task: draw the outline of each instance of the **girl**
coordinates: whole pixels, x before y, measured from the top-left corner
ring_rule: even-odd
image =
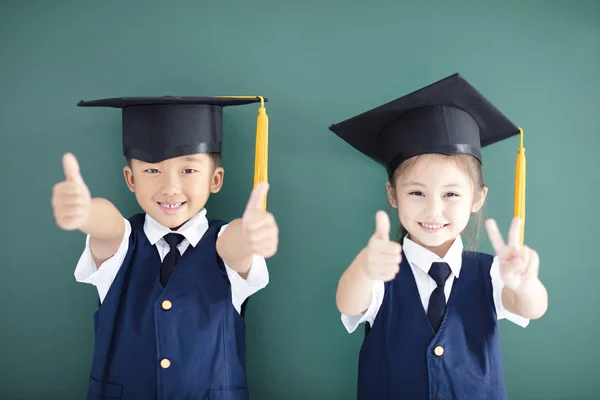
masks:
[[[480,213],[488,191],[482,180],[481,147],[517,134],[519,130],[460,75],[455,74],[394,101],[333,126],[331,130],[354,147],[386,167],[389,179],[386,186],[389,202],[397,211],[402,229],[402,245],[390,240],[390,221],[383,211],[377,213],[374,234],[340,278],[336,299],[345,326],[351,334],[362,321],[367,323],[367,333],[359,356],[358,399],[501,399],[506,397],[497,320],[506,318],[524,327],[533,319],[541,317],[547,309],[547,292],[538,278],[539,259],[536,252],[520,244],[521,222],[517,217],[512,222],[506,244],[492,219],[485,225],[497,256],[463,250],[461,235],[472,215]]]

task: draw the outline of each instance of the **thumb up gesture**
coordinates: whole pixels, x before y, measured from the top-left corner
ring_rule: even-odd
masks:
[[[262,256],[266,258],[272,257],[277,252],[278,242],[278,228],[274,216],[269,212],[263,210],[263,201],[269,189],[268,183],[261,183],[253,189],[242,218],[242,226],[243,236],[249,249],[254,254]]]
[[[91,197],[90,193],[80,173],[79,165],[74,155],[68,153],[63,156],[63,167],[65,180],[56,184],[53,188],[51,204],[52,204],[54,217],[58,226],[65,230],[73,230],[81,228],[87,220],[90,213]]]
[[[371,280],[379,280],[388,281],[393,279],[399,271],[399,265],[401,261],[401,248],[400,244],[390,240],[390,221],[388,215],[382,211],[378,211],[376,215],[376,225],[374,234],[370,239],[365,250],[365,262],[362,263],[363,271]]]

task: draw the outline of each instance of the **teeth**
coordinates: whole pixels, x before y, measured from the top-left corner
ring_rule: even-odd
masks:
[[[182,203],[175,203],[171,204],[165,203],[160,203],[161,205],[162,206],[166,208],[176,208],[180,206],[181,206]]]
[[[421,225],[429,229],[439,229],[445,226],[444,225],[444,224],[433,225],[429,224],[421,223]]]

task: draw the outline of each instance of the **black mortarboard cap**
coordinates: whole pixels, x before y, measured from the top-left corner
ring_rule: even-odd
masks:
[[[481,148],[519,133],[519,128],[514,124],[478,91],[457,73],[376,108],[339,123],[331,126],[330,130],[355,148],[383,165],[390,176],[402,162],[414,156],[427,153],[456,154],[471,154],[481,161]]]
[[[122,109],[122,126],[123,154],[127,157],[141,160],[146,162],[155,163],[171,158],[198,153],[221,152],[222,142],[222,125],[223,107],[249,104],[262,101],[260,96],[187,97],[165,96],[163,97],[130,97],[112,98],[88,101],[80,101],[77,105],[81,107],[110,107]]]

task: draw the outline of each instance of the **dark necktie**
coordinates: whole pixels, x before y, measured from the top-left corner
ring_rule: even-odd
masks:
[[[169,233],[163,237],[170,247],[169,251],[164,258],[161,266],[160,275],[160,281],[162,286],[165,287],[170,278],[180,257],[180,253],[176,246],[185,238],[181,234],[175,233]]]
[[[448,264],[443,262],[433,262],[429,271],[429,274],[437,284],[437,286],[432,293],[429,302],[428,307],[427,316],[432,327],[437,332],[443,317],[446,307],[446,300],[444,290],[445,283],[451,272]]]

